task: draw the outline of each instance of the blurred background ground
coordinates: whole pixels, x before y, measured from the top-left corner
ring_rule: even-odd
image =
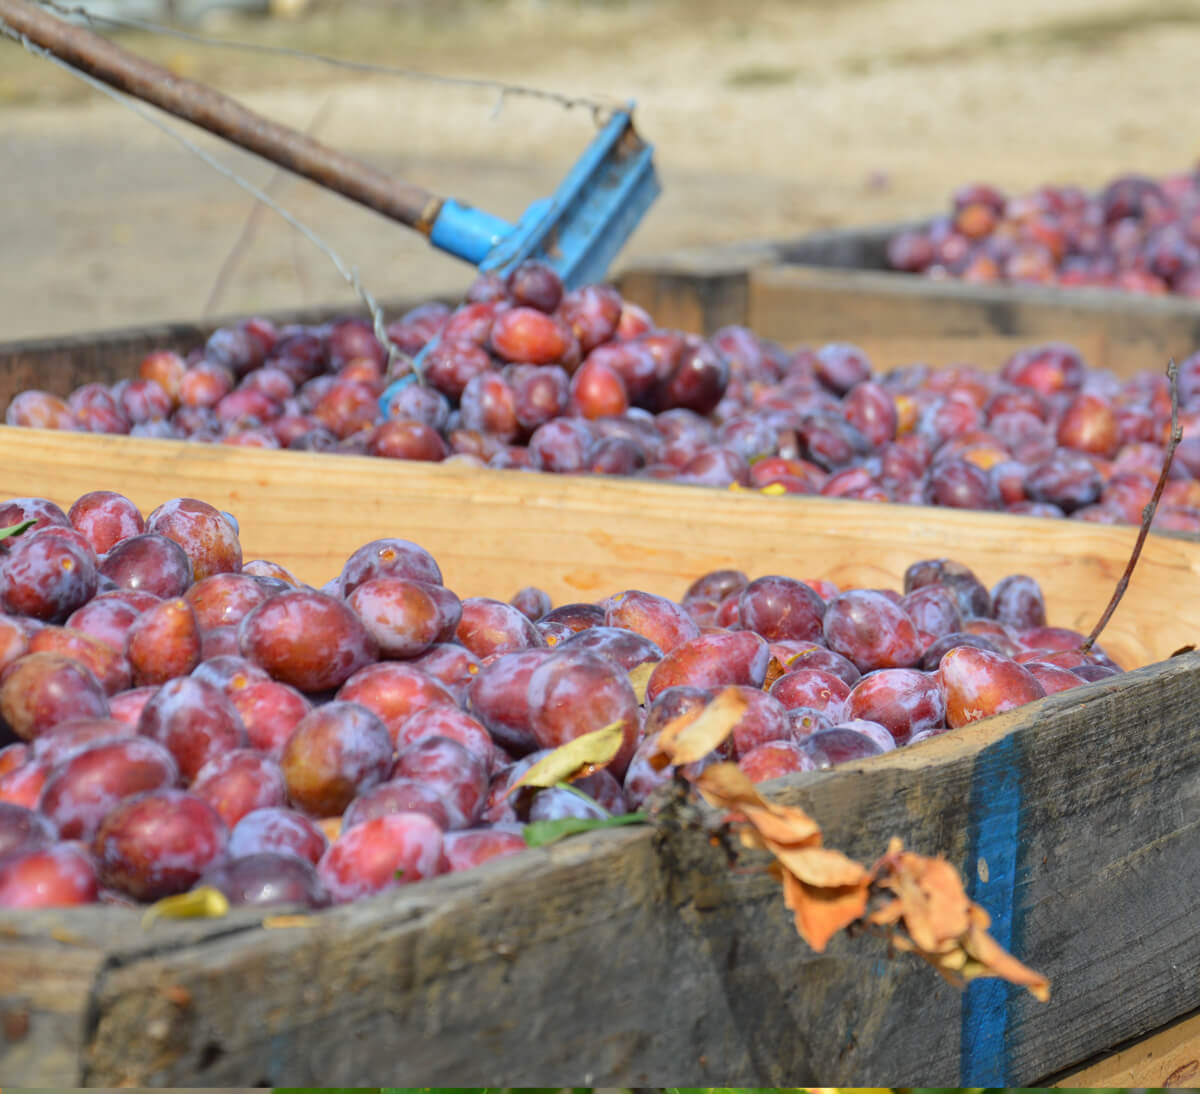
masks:
[[[1200,159],[1200,0],[617,0],[327,0],[290,19],[215,12],[200,28],[210,33],[459,75],[521,82],[573,93],[637,99],[639,126],[654,143],[665,191],[623,256],[627,260],[683,246],[800,234],[813,229],[911,218],[941,208],[955,184],[978,178],[1021,190],[1049,180],[1095,186],[1124,169],[1160,173],[1187,168]],[[254,201],[142,121],[0,39],[0,340],[201,316]],[[210,81],[264,113],[315,135],[406,179],[510,217],[556,185],[593,132],[589,114],[509,97],[495,118],[495,93],[343,72],[303,61],[223,51],[127,32],[119,40],[184,74]],[[361,270],[363,281],[380,297],[432,295],[464,288],[471,271],[406,230],[300,181],[288,180],[275,193]],[[323,256],[269,213],[216,301],[217,314],[350,301],[353,296]],[[200,141],[261,186],[272,179],[273,168],[201,136]]]

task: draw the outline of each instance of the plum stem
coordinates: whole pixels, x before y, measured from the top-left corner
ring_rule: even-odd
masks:
[[[1182,437],[1182,431],[1179,420],[1178,367],[1174,359],[1169,359],[1166,371],[1169,386],[1171,405],[1171,429],[1160,474],[1151,497],[1143,511],[1141,526],[1128,562],[1104,612],[1080,648],[1084,654],[1090,651],[1119,604],[1128,586],[1149,532],[1159,502],[1165,487],[1176,449]]]

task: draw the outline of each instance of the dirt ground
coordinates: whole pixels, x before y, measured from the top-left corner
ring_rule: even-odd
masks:
[[[226,22],[210,32],[449,74],[519,82],[575,94],[637,99],[639,126],[653,142],[665,192],[623,255],[625,260],[683,246],[800,234],[817,227],[862,224],[918,216],[940,207],[955,184],[980,177],[1018,190],[1050,179],[1096,186],[1121,170],[1164,172],[1191,166],[1200,155],[1200,0],[739,0],[427,0],[369,5],[346,0],[295,22]],[[212,296],[255,202],[149,125],[4,41],[0,53],[0,340],[250,310],[284,309],[353,299],[327,259],[270,212]],[[334,70],[301,60],[219,51],[181,41],[135,35],[121,40],[184,73],[214,81],[255,108],[419,184],[509,217],[555,186],[593,131],[589,113],[509,96],[497,117],[495,92]],[[400,227],[201,136],[200,142],[275,195],[350,261],[378,297],[430,294],[463,288],[471,271]]]

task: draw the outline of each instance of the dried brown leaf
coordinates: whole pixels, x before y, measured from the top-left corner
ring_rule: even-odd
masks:
[[[932,953],[941,951],[947,941],[963,937],[969,925],[968,910],[969,902],[958,872],[945,859],[924,857],[911,852],[904,852],[890,857],[890,872],[879,879],[879,884],[892,890],[901,902],[905,927],[918,949]]]
[[[707,767],[693,780],[693,784],[714,808],[739,810],[746,806],[758,807],[769,811],[770,805],[758,792],[752,780],[734,763],[717,763]]]
[[[1010,954],[983,929],[974,925],[968,930],[964,943],[964,948],[971,961],[960,971],[965,981],[981,976],[997,976],[1009,982],[1026,987],[1040,1002],[1048,1002],[1050,995],[1050,987],[1048,979],[1025,965]]]
[[[786,673],[785,667],[776,657],[772,656],[769,661],[763,685],[762,686],[764,691],[769,691],[773,684]]]
[[[815,952],[823,952],[832,937],[862,916],[867,906],[870,885],[864,880],[861,884],[838,887],[822,887],[807,885],[786,869],[783,874],[783,892],[786,906],[793,912],[797,931]]]
[[[749,805],[743,806],[743,812],[747,819],[757,830],[763,839],[778,846],[791,848],[812,846],[820,847],[822,837],[820,826],[799,807],[779,806],[769,802],[765,809]]]
[[[784,869],[806,885],[823,888],[859,887],[869,885],[868,871],[862,865],[836,850],[817,847],[794,848],[781,846],[767,839],[768,849],[774,854]]]
[[[667,755],[671,764],[678,765],[695,762],[705,757],[724,742],[744,715],[747,707],[747,701],[735,687],[722,689],[711,701],[698,711],[688,712],[672,720],[659,732],[657,751]]]
[[[896,924],[903,918],[903,908],[901,902],[894,898],[872,912],[867,918],[870,923],[880,926],[891,926]]]

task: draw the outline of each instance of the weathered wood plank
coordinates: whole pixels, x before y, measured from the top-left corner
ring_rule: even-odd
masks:
[[[4,408],[20,392],[31,389],[44,390],[64,397],[77,387],[89,382],[112,383],[134,376],[142,357],[154,350],[168,348],[185,353],[202,345],[215,330],[237,324],[249,316],[239,315],[205,319],[176,321],[143,326],[0,343],[0,408]],[[319,324],[335,318],[361,313],[361,309],[345,307],[319,307],[272,314],[271,318],[279,324]],[[388,319],[396,318],[422,301],[403,299],[380,303]]]
[[[786,343],[804,341],[939,337],[963,338],[998,335],[1070,342],[1077,337],[1104,337],[1106,366],[1123,377],[1145,368],[1160,369],[1171,355],[1180,360],[1200,347],[1200,306],[1196,302],[1166,297],[1144,298],[1095,290],[993,286],[933,281],[909,275],[782,265],[756,268],[748,274],[746,325],[761,335]]]
[[[775,884],[762,874],[736,874],[698,832],[657,835],[646,829],[593,835],[317,916],[311,928],[267,931],[159,924],[150,947],[130,912],[129,936],[96,984],[82,1081],[88,1085],[377,1084],[398,1079],[420,1084],[655,1085],[667,1082],[773,1085],[964,1085],[990,1074],[1006,1085],[1024,1085],[1196,1006],[1200,924],[1192,913],[1200,832],[1200,736],[1186,732],[1200,698],[1200,655],[1190,655],[1131,674],[1117,687],[1102,683],[838,772],[795,778],[767,789],[810,810],[825,826],[828,844],[870,861],[894,833],[919,850],[943,852],[967,874],[975,894],[999,919],[1011,899],[1017,952],[1053,977],[1053,1002],[1043,1006],[1002,985],[992,1041],[968,1036],[981,1003],[950,988],[912,957],[887,960],[879,939],[840,939],[818,957],[795,937]],[[993,863],[983,883],[976,853],[1008,818],[979,801],[1009,776],[1015,779],[1019,860],[1009,879]],[[58,917],[83,921],[88,909]],[[177,929],[184,944],[166,944]]]
[[[1071,1072],[1057,1081],[1055,1086],[1075,1088],[1095,1088],[1108,1087],[1143,1088],[1188,1087],[1200,1082],[1200,1013],[1181,1020],[1110,1055]]]
[[[435,554],[451,586],[464,595],[508,596],[534,579],[557,601],[597,598],[622,588],[646,588],[676,597],[707,570],[735,566],[754,574],[781,573],[827,577],[841,583],[898,584],[907,565],[921,558],[953,556],[993,583],[1018,567],[1044,580],[1049,612],[1062,625],[1088,630],[1098,617],[1127,561],[1136,530],[1084,522],[1017,517],[1003,514],[815,498],[773,497],[643,481],[485,471],[398,461],[0,427],[0,496],[44,495],[66,506],[91,489],[115,489],[146,510],[185,491],[236,514],[247,558],[269,556],[318,587],[335,576],[352,550],[381,535],[414,539]],[[1129,668],[1163,658],[1196,638],[1194,623],[1179,611],[1180,598],[1200,586],[1200,553],[1194,536],[1152,535],[1124,601],[1106,630],[1103,646]]]
[[[889,334],[847,338],[865,352],[877,372],[914,364],[922,364],[937,368],[967,365],[998,372],[1016,352],[1036,343],[1037,339],[1027,335],[919,336]],[[1081,331],[1072,336],[1070,342],[1093,367],[1106,368],[1109,354],[1107,336],[1101,331]],[[813,339],[812,345],[821,345],[821,339]]]

